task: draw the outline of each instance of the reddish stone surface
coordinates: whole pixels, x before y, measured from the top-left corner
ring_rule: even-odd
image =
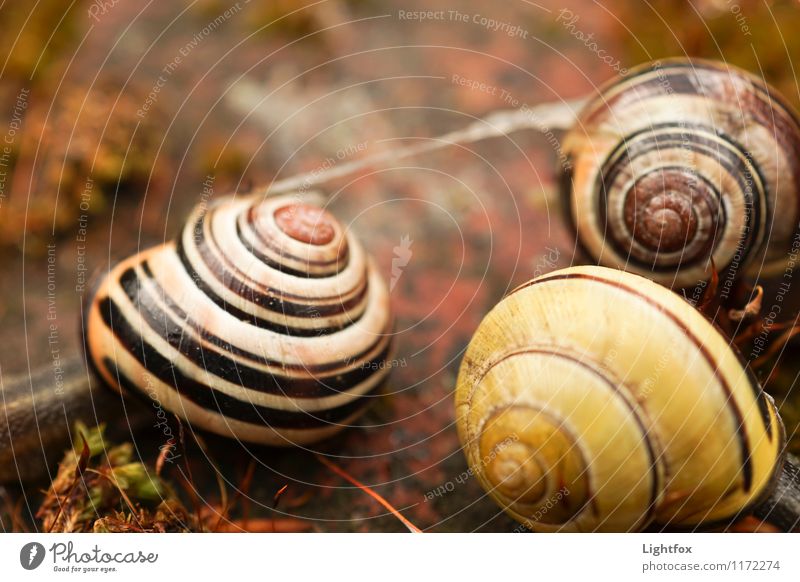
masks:
[[[595,65],[593,56],[555,29],[556,3],[540,8],[521,2],[487,4],[473,0],[435,7],[425,0],[366,2],[327,1],[270,24],[276,16],[252,2],[199,42],[168,75],[152,105],[168,121],[155,139],[161,146],[159,163],[170,169],[169,180],[143,197],[117,197],[105,214],[90,217],[85,249],[76,241],[77,225],[56,241],[56,322],[62,353],[78,351],[80,294],[75,291],[78,252],[91,270],[173,236],[189,208],[205,197],[209,175],[213,192],[207,203],[230,191],[306,172],[316,172],[462,127],[492,110],[578,95],[614,74]],[[512,531],[516,526],[469,475],[454,425],[453,390],[463,350],[484,314],[510,289],[533,276],[571,262],[573,244],[565,232],[551,192],[558,169],[554,145],[531,131],[378,166],[315,188],[329,198],[327,209],[360,238],[390,285],[396,320],[396,363],[385,391],[353,429],[310,449],[328,454],[340,466],[385,497],[419,527],[429,531]],[[251,462],[257,463],[253,484],[245,496],[251,517],[306,517],[318,531],[403,531],[403,526],[370,498],[321,465],[309,451],[266,449],[202,434],[203,449],[193,444],[190,430],[188,458],[201,504],[219,504],[218,474],[232,497]],[[189,11],[170,3],[152,3],[142,12],[125,2],[114,5],[75,51],[65,82],[91,84],[93,77],[112,73],[104,58],[110,56],[116,74],[131,75],[141,87],[153,86],[194,35],[230,6],[220,0],[205,0]],[[2,281],[4,320],[1,333],[11,348],[0,355],[5,373],[48,362],[47,260],[8,255]],[[407,20],[398,12],[435,9],[490,17],[528,30],[527,38],[515,37],[469,22]],[[145,427],[130,433],[143,460],[156,461],[161,431]],[[301,239],[320,241],[303,214],[303,221],[284,221],[284,229]],[[28,488],[24,500],[35,512],[38,488]],[[485,84],[495,90],[472,89],[457,81],[463,78]],[[166,466],[166,477],[177,479],[184,467]],[[273,496],[284,484],[289,486],[274,511]],[[568,51],[567,58],[546,46],[551,41]]]
[[[37,87],[31,99],[59,102],[58,83],[81,84],[92,92],[96,76],[114,76],[119,92],[126,92],[128,76],[147,89],[165,79],[151,105],[166,121],[154,139],[159,153],[160,183],[140,192],[120,193],[89,217],[85,241],[79,240],[79,224],[69,225],[54,238],[54,272],[48,276],[48,259],[5,250],[0,288],[0,339],[5,347],[0,357],[4,374],[51,362],[48,335],[55,324],[61,354],[79,353],[81,264],[92,273],[131,253],[172,237],[191,206],[302,172],[317,172],[458,129],[491,111],[581,96],[616,74],[557,20],[563,3],[402,0],[367,2],[327,1],[304,7],[285,1],[249,3],[184,53],[189,42],[232,4],[219,0],[201,0],[187,10],[181,3],[116,3],[99,21],[78,20],[78,41],[51,88]],[[534,276],[575,262],[573,242],[564,228],[554,194],[561,136],[526,132],[373,167],[317,187],[328,200],[327,209],[360,238],[390,285],[396,320],[396,360],[388,386],[355,428],[308,450],[259,448],[201,433],[199,447],[188,430],[186,454],[200,505],[219,506],[221,481],[229,499],[236,496],[250,463],[256,466],[251,488],[241,496],[232,516],[241,518],[243,501],[251,518],[304,517],[319,531],[403,531],[403,525],[370,498],[320,464],[311,453],[320,452],[385,497],[417,526],[428,531],[513,531],[517,526],[487,496],[468,470],[454,426],[453,389],[463,351],[481,319],[508,290]],[[631,66],[622,49],[621,26],[607,6],[585,0],[565,3],[580,17],[576,28],[595,35],[597,46]],[[150,427],[129,432],[123,420],[118,427],[147,463],[157,460],[162,432]],[[455,10],[468,15],[468,22],[400,19],[399,11]],[[41,498],[39,485],[10,491],[30,519]],[[493,31],[472,21],[475,14],[521,27],[526,37]],[[301,239],[321,241],[303,221],[286,220],[284,229]],[[186,465],[166,465],[165,477],[178,481]],[[643,3],[626,1],[629,24]],[[54,296],[48,296],[49,276],[55,281]],[[288,484],[276,507],[273,495]]]

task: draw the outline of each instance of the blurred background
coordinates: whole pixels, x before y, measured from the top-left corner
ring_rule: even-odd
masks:
[[[304,172],[317,172],[457,130],[489,112],[577,98],[643,61],[685,55],[719,59],[748,69],[780,89],[795,106],[800,100],[794,56],[800,49],[800,8],[795,0],[505,1],[378,0],[133,2],[129,0],[43,1],[0,3],[0,248],[0,364],[4,375],[27,371],[53,359],[52,327],[61,356],[79,352],[79,305],[88,277],[138,249],[169,239],[209,184],[214,196],[244,191]],[[320,185],[335,210],[370,248],[387,280],[399,247],[409,258],[391,293],[397,316],[398,358],[408,364],[395,370],[386,394],[358,427],[319,448],[336,455],[341,466],[383,495],[419,527],[439,531],[513,531],[517,525],[498,510],[466,472],[453,423],[452,392],[462,351],[482,316],[511,286],[573,261],[573,246],[556,210],[559,135],[528,131],[374,167]],[[368,497],[319,464],[307,451],[232,450],[230,444],[206,435],[206,449],[190,455],[200,505],[221,506],[220,481],[234,496],[254,459],[256,475],[242,494],[253,517],[299,519],[299,529],[326,531],[400,531],[404,527]],[[35,528],[41,488],[0,490],[2,530]],[[154,463],[158,455],[158,431],[143,431],[138,448],[143,462]],[[796,430],[796,403],[779,399],[791,434]],[[241,502],[224,520],[241,518]],[[273,496],[288,484],[276,511]]]

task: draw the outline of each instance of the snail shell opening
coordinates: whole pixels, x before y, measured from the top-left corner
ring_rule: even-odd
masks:
[[[390,356],[392,323],[387,287],[360,243],[328,211],[292,195],[263,199],[225,198],[207,208],[201,204],[191,214],[176,241],[146,250],[118,264],[102,281],[88,306],[85,327],[86,349],[99,374],[113,388],[143,396],[195,426],[246,441],[283,446],[309,443],[328,437],[356,421],[384,381],[390,366],[382,365]]]
[[[766,275],[783,267],[800,217],[800,125],[794,111],[777,92],[755,76],[734,67],[708,61],[676,59],[644,65],[607,87],[585,106],[564,142],[570,164],[562,182],[569,220],[575,228],[579,244],[600,264],[643,274],[669,287],[687,287],[710,278],[712,257],[718,271],[730,270]]]
[[[689,529],[729,520],[764,495],[780,462],[783,440],[781,424],[771,401],[760,389],[723,336],[705,318],[674,293],[639,276],[601,267],[568,268],[537,278],[508,295],[485,317],[467,349],[456,386],[456,421],[468,463],[490,496],[513,517],[536,531],[631,531],[653,526]]]

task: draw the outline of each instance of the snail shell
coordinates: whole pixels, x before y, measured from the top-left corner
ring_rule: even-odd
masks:
[[[508,295],[486,316],[469,345],[459,374],[456,392],[457,427],[470,466],[488,493],[512,516],[536,531],[629,531],[653,526],[687,528],[727,521],[763,498],[782,462],[783,428],[773,404],[717,329],[676,294],[639,276],[602,267],[580,267],[561,270],[532,280]]]
[[[141,394],[195,426],[238,439],[274,445],[306,444],[329,436],[355,421],[387,375],[392,325],[387,287],[361,245],[330,213],[290,195],[262,200],[226,198],[206,209],[200,204],[185,224],[178,240],[144,251],[118,264],[101,282],[89,306],[85,332],[87,352],[102,378],[117,390]]]
[[[790,105],[773,89],[746,71],[720,63],[679,59],[646,64],[606,87],[586,105],[564,143],[571,162],[562,184],[569,218],[575,228],[579,244],[600,264],[639,273],[671,287],[687,287],[710,277],[712,256],[718,270],[730,269],[752,275],[767,275],[783,267],[800,217],[800,124]]]

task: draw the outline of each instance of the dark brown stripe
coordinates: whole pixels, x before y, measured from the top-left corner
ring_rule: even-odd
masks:
[[[261,307],[289,315],[306,316],[311,311],[321,316],[338,315],[351,310],[361,302],[367,290],[366,270],[360,290],[350,299],[343,301],[341,296],[330,296],[311,300],[307,297],[282,291],[254,280],[230,262],[221,250],[214,237],[214,233],[210,232],[210,245],[203,236],[195,240],[195,247],[206,265],[217,280],[238,295]],[[212,250],[212,246],[217,249],[223,263]],[[263,294],[257,287],[264,289],[269,294]],[[300,300],[300,304],[292,300]]]
[[[178,322],[184,322],[205,340],[229,352],[251,360],[262,365],[277,366],[287,370],[303,371],[316,375],[342,369],[342,362],[338,361],[312,366],[294,365],[268,359],[263,356],[235,346],[210,332],[205,326],[191,318],[167,292],[153,274],[148,261],[144,261],[140,265],[148,281],[155,287],[156,295],[167,307]],[[298,330],[302,333],[295,333],[293,328],[281,328],[277,330],[285,335],[308,337],[327,335],[341,330],[343,328],[327,328],[315,330],[315,334],[303,333],[310,330]],[[351,364],[364,360],[370,353],[374,352],[376,347],[381,342],[376,342],[360,353],[352,355],[350,360]],[[120,276],[120,281],[132,276],[139,276],[130,269]]]
[[[281,429],[314,429],[340,423],[368,405],[375,392],[360,397],[340,407],[315,412],[288,411],[261,406],[234,398],[185,377],[165,359],[150,355],[150,364],[164,372],[156,376],[164,383],[174,388],[182,397],[204,409],[217,413],[224,417],[256,425]],[[149,403],[153,402],[152,397],[134,382],[109,358],[105,357],[102,361],[102,365],[126,393],[143,398]]]
[[[255,258],[262,263],[273,269],[285,274],[304,279],[319,279],[329,277],[340,272],[340,268],[334,271],[321,272],[301,271],[274,260],[270,257],[263,253],[244,237],[240,224],[237,221],[236,230],[237,236],[245,249]],[[273,245],[265,245],[276,252],[282,257],[289,257],[285,252],[283,253],[278,249],[274,249]],[[307,259],[303,261],[307,264],[313,264]]]
[[[181,324],[162,311],[142,288],[131,269],[122,279],[120,284],[134,307],[150,329],[199,369],[229,382],[252,390],[279,396],[299,398],[315,398],[338,395],[367,380],[372,374],[373,365],[385,361],[390,349],[388,343],[373,361],[348,371],[326,376],[309,375],[305,378],[294,378],[257,369],[240,360],[235,360],[225,351],[226,342],[218,338],[222,351],[200,344],[187,334]],[[140,338],[114,301],[108,297],[100,302],[101,314],[110,329],[112,322],[129,333],[122,334],[131,342],[146,341]]]
[[[300,297],[292,294],[282,294],[273,288],[268,291],[276,295],[264,295],[245,283],[246,276],[233,266],[233,272],[229,272],[225,266],[218,262],[209,249],[204,245],[196,247],[202,259],[217,281],[238,296],[259,307],[284,315],[311,318],[342,315],[362,303],[367,293],[368,285],[365,269],[364,283],[358,293],[348,301],[324,305],[317,305],[313,303],[303,304],[285,300],[283,297]],[[176,252],[185,269],[196,285],[216,303],[230,313],[234,313],[245,321],[253,321],[255,326],[266,327],[274,324],[229,304],[212,290],[195,269],[187,255],[183,246],[183,240],[179,239]],[[352,316],[351,321],[356,321],[364,314],[362,310]],[[336,298],[323,298],[327,300]],[[311,330],[314,334],[317,330]]]
[[[263,237],[261,233],[254,228],[247,229],[252,233],[260,244],[270,249],[281,257],[285,257],[291,260],[311,265],[317,267],[322,267],[339,266],[333,271],[337,274],[343,270],[349,262],[349,248],[346,237],[342,237],[342,243],[339,248],[337,256],[333,259],[328,261],[314,261],[310,260],[306,257],[298,257],[289,253],[269,240]],[[248,212],[248,224],[254,224],[255,216],[255,208],[251,207]],[[237,231],[241,232],[241,223],[237,220]]]
[[[711,207],[708,200],[704,197],[703,201],[709,209],[709,214],[714,215],[718,218],[709,240],[692,256],[682,255],[678,262],[667,264],[656,264],[656,258],[661,254],[658,249],[648,249],[653,255],[652,261],[648,261],[635,255],[630,248],[625,248],[625,241],[621,236],[625,234],[634,234],[629,231],[625,233],[619,233],[611,232],[607,238],[605,234],[609,231],[607,193],[611,188],[601,176],[602,186],[598,188],[598,218],[603,228],[604,240],[609,240],[613,249],[629,263],[640,266],[644,269],[654,273],[674,273],[690,265],[700,263],[711,255],[716,245],[718,224],[726,225],[727,219],[725,205],[720,203],[716,209]],[[659,172],[681,171],[688,174],[692,173],[694,179],[704,184],[720,201],[720,194],[709,181],[702,176],[675,166],[665,166],[658,169]],[[744,260],[744,255],[750,252],[749,245],[744,244],[742,254]],[[608,181],[613,181],[617,176],[608,177]],[[638,178],[643,179],[647,174]],[[728,266],[721,266],[723,270]],[[748,233],[752,230],[748,228]]]
[[[214,303],[224,311],[230,315],[257,328],[269,330],[279,334],[302,337],[311,337],[332,334],[341,330],[345,327],[359,321],[364,314],[366,309],[356,313],[347,321],[338,326],[332,326],[321,328],[300,328],[286,325],[261,318],[243,310],[229,303],[212,289],[195,270],[184,253],[183,248],[179,244],[176,253],[187,274],[199,290]],[[316,317],[313,312],[309,312],[309,317]],[[151,272],[148,276],[155,279]]]
[[[761,79],[739,68],[700,59],[666,59],[657,64],[653,62],[632,70],[631,74],[610,83],[600,90],[600,95],[580,114],[583,124],[591,123],[615,107],[626,107],[628,101],[642,101],[656,95],[668,95],[661,84],[666,83],[674,93],[703,96],[708,99],[739,103],[742,110],[742,118],[751,117],[760,125],[767,128],[782,150],[789,153],[789,169],[796,185],[800,185],[800,120],[795,110],[785,98]],[[734,78],[746,82],[747,89],[739,89],[734,83]],[[800,210],[800,188],[795,195]],[[655,75],[650,79],[644,80],[640,78],[645,75]],[[609,97],[612,90],[617,93]]]
[[[647,437],[650,433],[649,429],[637,413],[637,408],[616,385],[594,368],[586,363],[568,354],[543,348],[522,348],[506,354],[489,365],[476,382],[478,383],[495,367],[506,360],[522,354],[539,354],[561,358],[577,364],[602,380],[625,404],[629,409],[640,429],[650,462],[651,484],[650,496],[651,500],[645,518],[645,523],[650,522],[654,515],[658,498],[658,494],[661,488],[661,483],[656,466],[660,454],[657,456],[650,441]],[[588,467],[591,463],[583,463]]]
[[[726,403],[734,419],[740,451],[743,476],[743,487],[745,492],[749,492],[752,486],[753,474],[752,462],[742,414],[733,398],[732,391],[726,379],[719,374],[718,366],[714,365],[714,359],[706,347],[676,315],[637,290],[624,284],[599,277],[580,273],[573,273],[551,276],[530,281],[513,290],[509,296],[529,287],[540,284],[560,280],[589,280],[620,289],[642,300],[656,308],[669,318],[699,350],[710,367],[726,395]]]
[[[640,142],[633,140],[638,137],[670,126],[663,124],[647,127],[626,137],[609,155],[602,166],[595,185],[598,217],[603,228],[608,229],[607,211],[609,184],[615,179],[621,168],[630,164],[632,159],[648,152],[661,150],[673,146],[704,154],[718,161],[730,176],[734,177],[744,195],[745,205],[752,213],[744,234],[739,240],[742,251],[739,263],[745,264],[749,256],[761,249],[753,248],[752,240],[760,241],[759,248],[764,242],[762,219],[762,205],[768,217],[772,215],[772,209],[765,191],[765,183],[749,153],[737,143],[724,135],[699,126],[686,126],[687,133],[693,140],[685,143],[681,134],[656,134]],[[610,236],[611,244],[621,256],[625,256],[634,264],[639,265],[653,272],[668,272],[703,261],[706,257],[700,256],[693,260],[683,261],[674,265],[661,266],[649,263],[631,254],[622,247],[615,236]],[[716,136],[729,146],[730,150],[720,150],[719,145],[690,129],[698,129]],[[719,154],[737,150],[749,163],[755,174],[754,176],[738,156],[726,157]],[[720,192],[713,184],[698,174],[698,178],[703,179],[717,195],[720,202],[719,206],[724,210]],[[626,153],[617,156],[622,149]],[[725,269],[730,265],[723,265],[721,269]],[[686,170],[675,165],[676,169]]]

